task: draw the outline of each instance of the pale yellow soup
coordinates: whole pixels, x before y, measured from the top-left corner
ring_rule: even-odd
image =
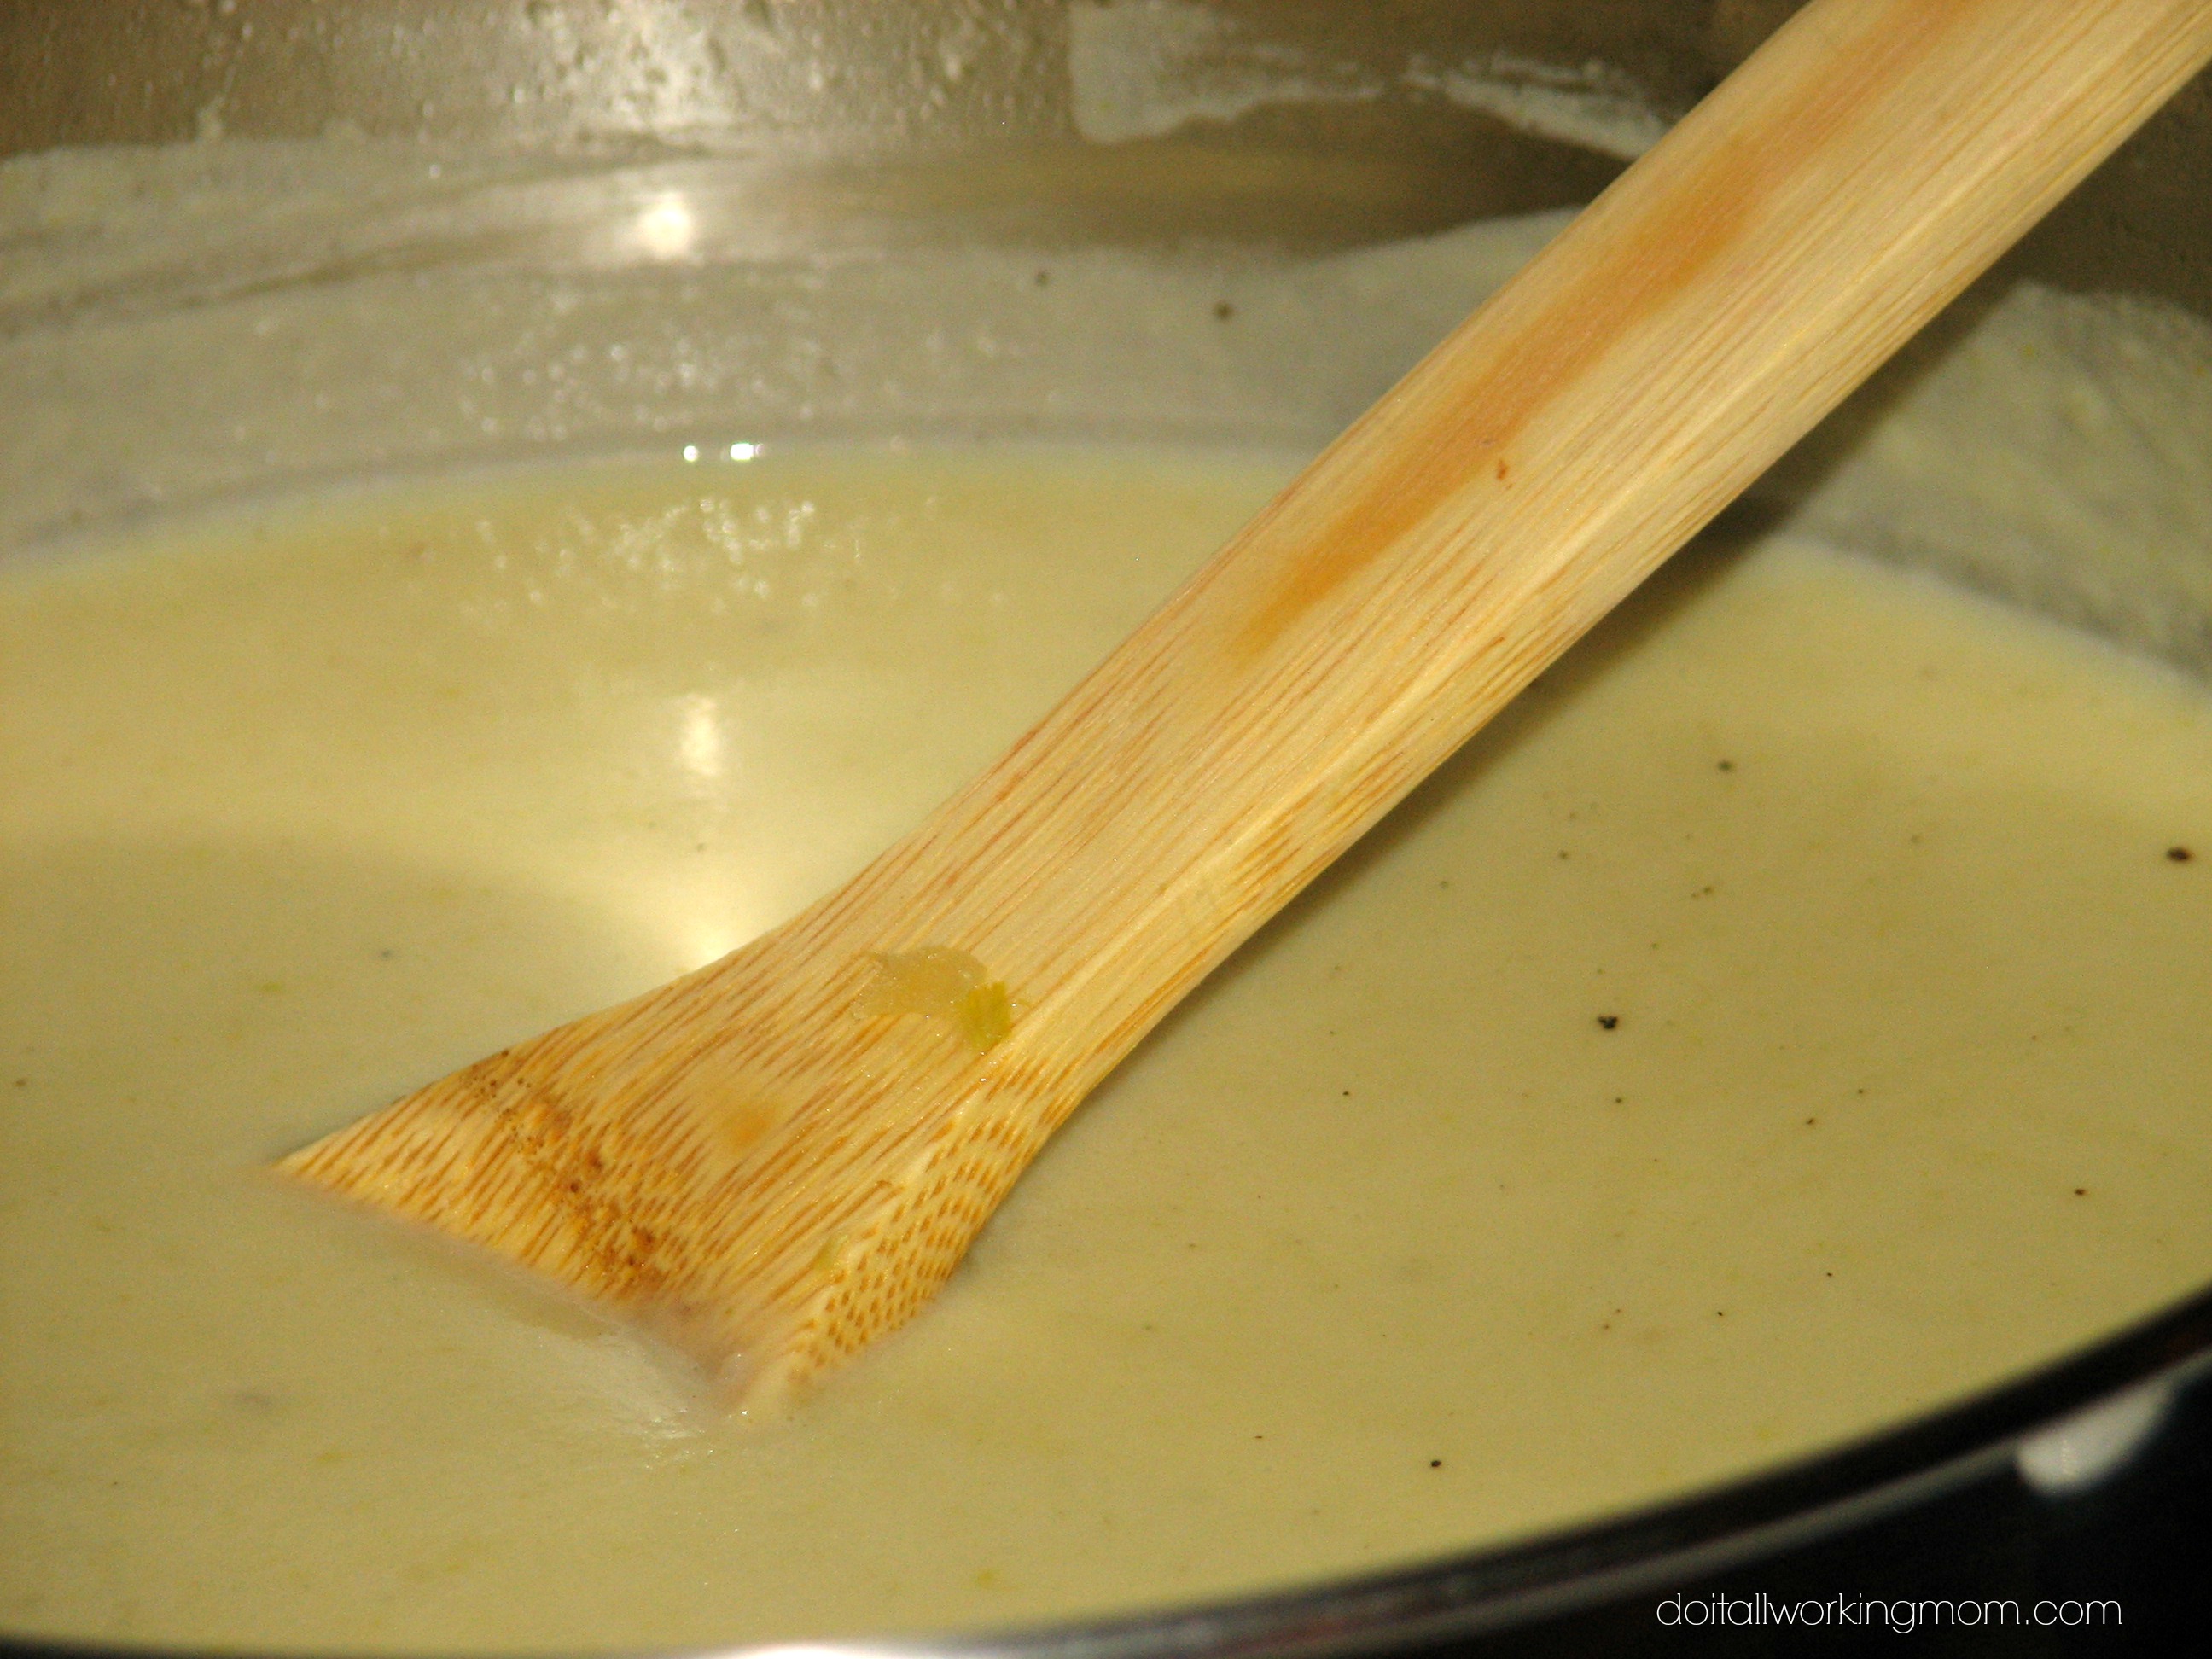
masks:
[[[1145,449],[769,449],[750,461],[635,462],[360,491],[15,565],[1,582],[5,930],[0,1182],[0,1624],[34,1634],[320,1650],[556,1650],[1006,1624],[1187,1601],[1457,1550],[1652,1500],[1875,1429],[2111,1329],[2211,1275],[2212,702],[2196,684],[1933,581],[1802,544],[1702,545],[1629,605],[1172,1017],[1045,1152],[935,1308],[778,1423],[726,1420],[641,1341],[451,1251],[276,1186],[264,1161],[483,1052],[717,956],[837,882],[1012,738],[1271,492],[1288,465],[1273,457]]]

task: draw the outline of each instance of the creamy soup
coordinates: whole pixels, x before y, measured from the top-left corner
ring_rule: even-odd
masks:
[[[1708,541],[1682,556],[1180,1009],[1047,1149],[935,1308],[774,1424],[726,1420],[642,1340],[455,1251],[277,1186],[265,1161],[481,1053],[717,956],[841,879],[999,749],[1267,495],[1291,464],[1270,454],[1133,449],[740,451],[444,481],[255,509],[14,567],[4,580],[0,1170],[0,1623],[36,1634],[320,1650],[600,1648],[1000,1624],[1177,1601],[1439,1553],[1654,1499],[1876,1428],[2111,1328],[2211,1275],[2212,702],[2195,683],[1985,600],[1805,543]]]

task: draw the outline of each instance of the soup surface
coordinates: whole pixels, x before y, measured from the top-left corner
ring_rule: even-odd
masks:
[[[1270,455],[1132,448],[907,451],[739,448],[742,454],[462,479],[249,511],[5,573],[0,1031],[0,1621],[21,1632],[313,1650],[609,1648],[1025,1621],[1193,1598],[1401,1560],[1591,1516],[1872,1429],[2107,1329],[2212,1275],[2212,703],[2193,683],[1934,582],[1798,543],[1701,544],[1607,624],[1176,1013],[1046,1152],[935,1309],[778,1423],[721,1420],[641,1341],[453,1252],[277,1187],[264,1161],[479,1054],[715,957],[847,875],[1012,737],[1273,490],[1289,465]]]

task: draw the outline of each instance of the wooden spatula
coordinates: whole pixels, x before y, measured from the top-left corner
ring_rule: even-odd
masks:
[[[462,1237],[659,1325],[705,1357],[747,1407],[773,1401],[919,1310],[1053,1129],[1182,994],[1799,437],[2212,56],[2212,0],[1815,0],[1322,456],[1213,561],[994,766],[848,884],[750,946],[666,986],[490,1057],[284,1160],[286,1173]]]

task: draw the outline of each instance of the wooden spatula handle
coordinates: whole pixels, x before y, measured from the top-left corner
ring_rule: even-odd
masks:
[[[2212,54],[2209,0],[1819,0],[1799,14],[1472,319],[1442,343],[1018,747],[810,923],[888,945],[941,939],[970,950],[1025,998],[1048,1063],[1096,1077],[1163,1011],[1765,469],[2018,236]]]

